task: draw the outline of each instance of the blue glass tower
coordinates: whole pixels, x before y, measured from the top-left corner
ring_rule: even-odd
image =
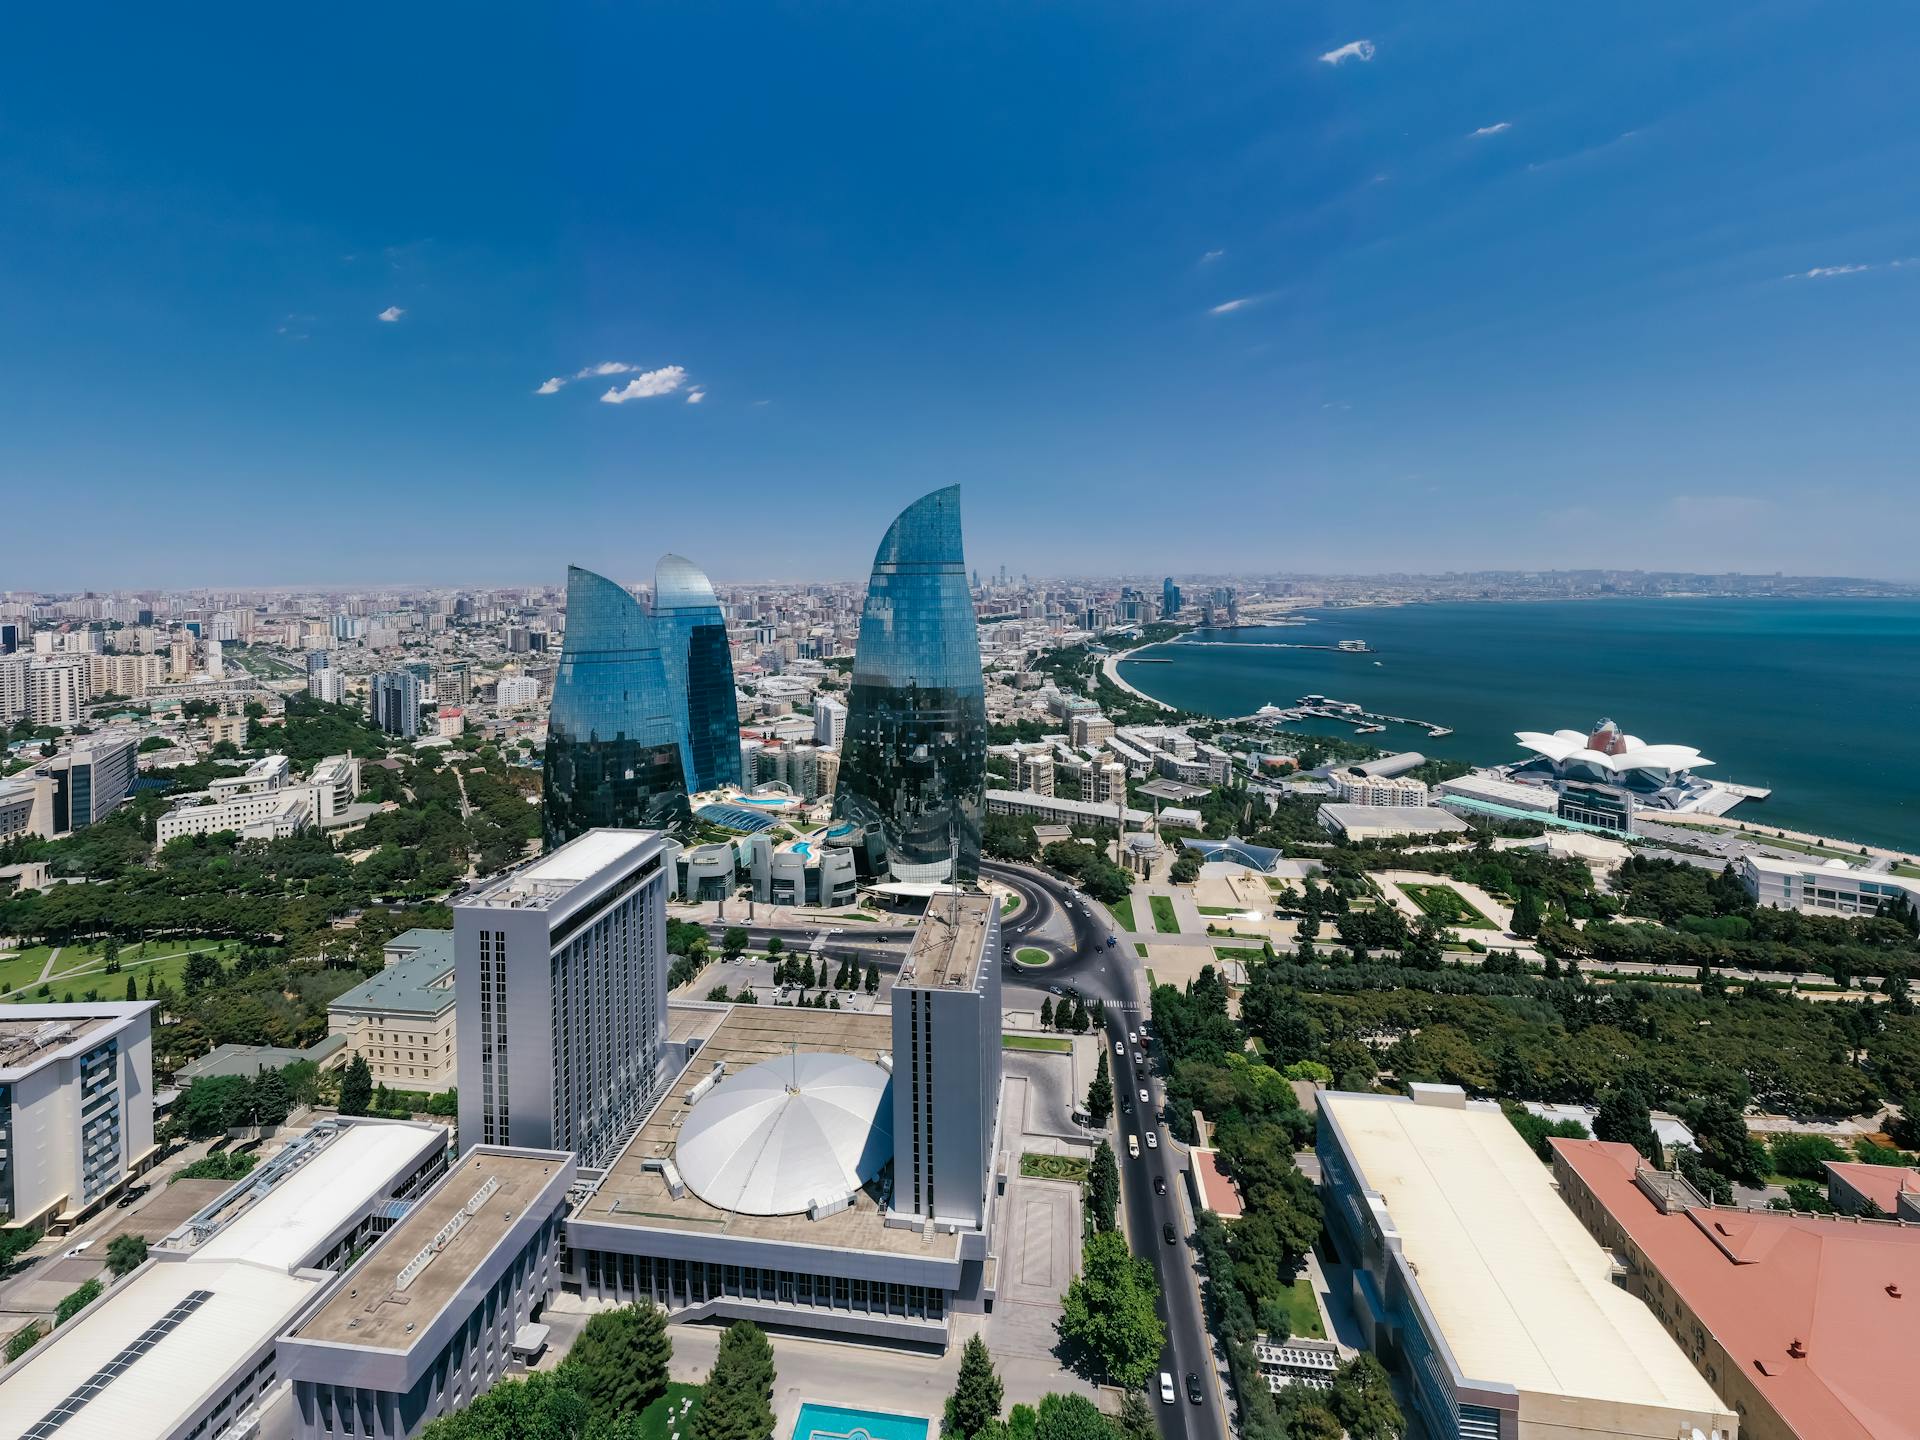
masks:
[[[963,558],[958,485],[925,495],[898,515],[878,547],[859,629],[835,804],[839,819],[864,828],[868,866],[905,882],[951,878],[953,846],[958,845],[959,879],[977,878],[984,802],[987,723],[976,624]]]
[[[667,555],[656,572],[655,605],[651,611],[620,586],[588,570],[568,568],[568,623],[549,716],[544,782],[544,828],[549,849],[591,828],[671,828],[688,818],[688,794],[741,778],[733,677],[724,621],[709,581],[690,561]]]

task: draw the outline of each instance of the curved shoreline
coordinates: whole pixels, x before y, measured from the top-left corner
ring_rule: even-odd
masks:
[[[1143,701],[1169,712],[1174,712],[1178,709],[1142,691],[1121,677],[1118,672],[1118,664],[1135,652],[1127,651],[1109,655],[1102,663],[1102,673],[1116,687]],[[1150,648],[1143,645],[1140,649]]]

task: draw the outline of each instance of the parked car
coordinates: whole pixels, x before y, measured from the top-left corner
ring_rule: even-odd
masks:
[[[1177,1398],[1172,1377],[1169,1372],[1160,1372],[1159,1379],[1160,1397],[1163,1404],[1173,1404]]]

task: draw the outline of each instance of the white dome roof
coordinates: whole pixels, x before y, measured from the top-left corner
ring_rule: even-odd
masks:
[[[877,1064],[844,1053],[801,1052],[762,1062],[725,1079],[695,1105],[679,1133],[673,1159],[690,1189],[716,1208],[754,1215],[790,1214],[848,1199],[892,1159],[890,1074]]]

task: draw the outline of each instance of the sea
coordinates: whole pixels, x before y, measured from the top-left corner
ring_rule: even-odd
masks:
[[[1736,806],[1736,819],[1908,850],[1920,847],[1920,600],[1672,599],[1449,603],[1295,611],[1304,624],[1201,630],[1186,639],[1145,648],[1120,663],[1127,683],[1166,703],[1220,717],[1247,716],[1268,703],[1289,708],[1310,692],[1453,729],[1440,739],[1403,724],[1358,737],[1343,723],[1310,721],[1288,727],[1484,765],[1523,759],[1514,731],[1589,730],[1605,718],[1648,743],[1691,744],[1715,763],[1700,774],[1772,790],[1770,798]],[[1365,641],[1370,654],[1282,647],[1349,640]]]

